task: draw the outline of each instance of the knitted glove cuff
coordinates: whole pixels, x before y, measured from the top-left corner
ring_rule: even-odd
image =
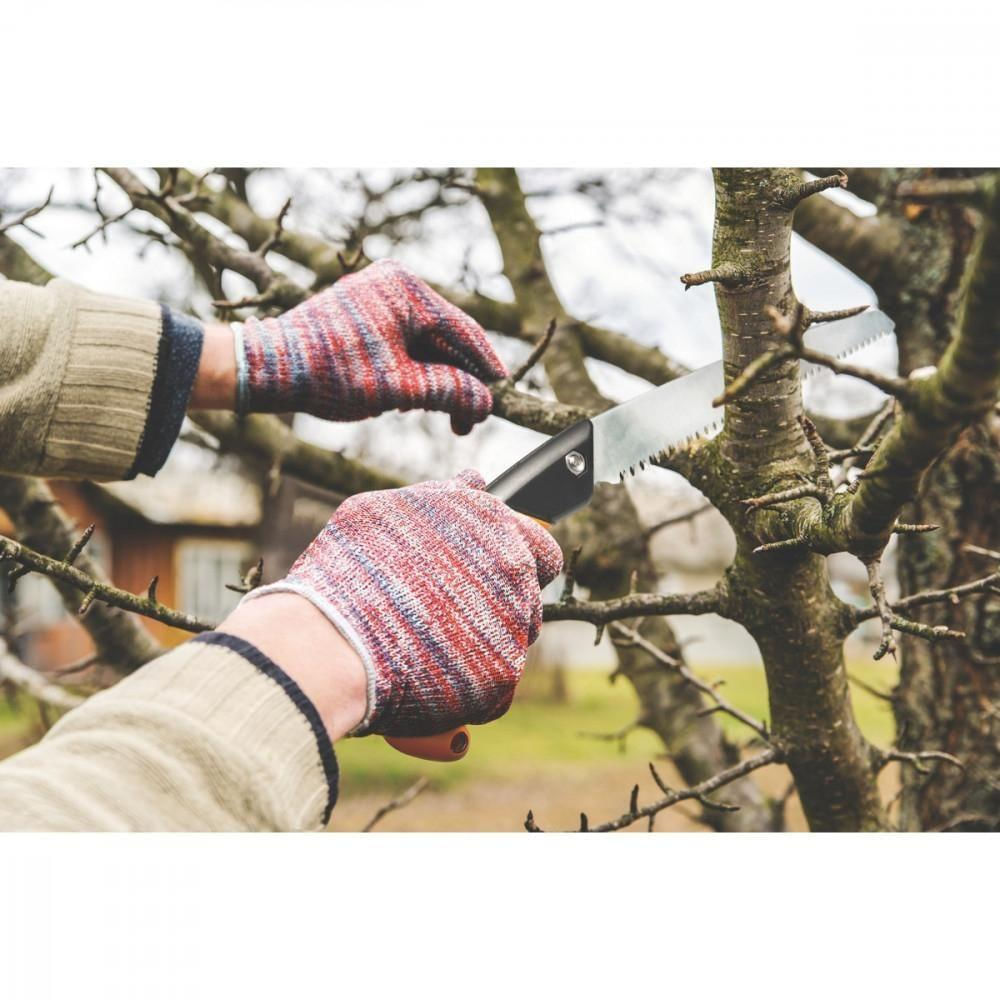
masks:
[[[361,736],[367,734],[374,715],[377,697],[377,673],[371,654],[350,622],[331,602],[312,588],[286,578],[252,590],[243,597],[239,604],[273,593],[293,593],[306,599],[324,615],[350,645],[358,655],[366,672],[366,708],[364,716],[348,736]]]

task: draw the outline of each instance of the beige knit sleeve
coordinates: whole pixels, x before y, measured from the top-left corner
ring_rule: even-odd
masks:
[[[158,304],[90,292],[59,278],[42,287],[11,281],[0,281],[0,472],[30,475],[120,479],[128,472],[138,453],[154,383],[161,333],[161,311]]]
[[[140,668],[137,672],[63,717],[41,742],[0,764],[0,831],[189,831],[314,830],[326,823],[336,795],[337,767],[330,742],[314,708],[294,682],[252,645],[223,633],[206,633]]]

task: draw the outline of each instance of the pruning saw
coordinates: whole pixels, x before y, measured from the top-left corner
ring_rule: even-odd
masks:
[[[506,502],[511,508],[550,526],[590,502],[596,482],[617,483],[658,457],[699,438],[713,437],[723,425],[724,408],[711,404],[724,390],[724,363],[720,360],[641,394],[588,419],[577,422],[528,453],[487,486],[488,492]],[[804,333],[804,346],[841,360],[894,332],[894,323],[883,311],[873,309],[848,318],[815,325]],[[444,733],[425,737],[385,737],[392,747],[413,756],[436,761],[456,761],[467,754],[471,741],[467,727],[462,726]],[[801,376],[804,381],[830,369],[801,361]]]

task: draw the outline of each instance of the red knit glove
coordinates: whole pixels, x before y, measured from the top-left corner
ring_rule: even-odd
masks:
[[[242,350],[237,349],[241,412],[305,412],[332,420],[353,421],[394,409],[442,410],[451,414],[454,432],[464,434],[491,412],[493,398],[484,383],[503,377],[508,373],[478,324],[399,263],[385,259],[343,279],[278,318],[248,319],[242,329]]]
[[[247,599],[277,591],[291,591],[306,597],[333,622],[359,653],[368,674],[368,711],[355,733],[375,732],[399,736],[436,734],[461,724],[490,722],[507,711],[524,667],[527,648],[537,637],[542,621],[541,588],[556,576],[562,567],[561,549],[545,529],[485,492],[480,474],[468,470],[452,481],[423,483],[408,488],[355,495],[344,502],[283,580],[251,592]]]

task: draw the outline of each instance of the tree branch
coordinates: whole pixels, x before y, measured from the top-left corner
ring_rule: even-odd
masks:
[[[148,212],[165,224],[181,239],[184,251],[191,258],[203,261],[214,267],[235,271],[254,283],[261,294],[267,293],[271,304],[286,307],[294,306],[306,298],[309,292],[286,275],[276,272],[263,257],[251,251],[231,246],[217,237],[201,224],[190,209],[167,187],[160,192],[153,192],[133,173],[126,168],[101,168],[125,193],[135,207]]]
[[[141,597],[116,587],[88,574],[75,566],[67,559],[59,560],[49,557],[5,536],[0,535],[0,559],[10,559],[20,566],[71,586],[84,595],[83,601],[77,612],[82,617],[96,601],[153,619],[167,625],[195,633],[212,630],[213,626],[200,621],[195,617],[172,609],[147,596]]]
[[[637,794],[638,786],[634,787],[630,797],[629,810],[616,819],[591,827],[588,823],[586,829],[572,832],[611,832],[625,828],[644,818],[649,818],[682,801],[694,799],[703,803],[707,795],[765,766],[780,762],[782,757],[778,749],[771,747],[758,755],[743,761],[690,788],[678,790],[668,790],[651,764],[651,773],[660,788],[666,792],[665,797],[639,808]],[[534,820],[533,813],[529,812],[524,826],[531,832],[542,832]],[[711,806],[718,808],[720,804],[712,802]]]
[[[881,768],[893,761],[898,761],[913,766],[920,774],[929,774],[930,770],[924,762],[930,760],[938,760],[946,762],[964,771],[966,769],[960,760],[954,756],[943,751],[918,751],[908,752],[893,748],[881,753]]]
[[[233,415],[219,411],[194,411],[189,415],[195,424],[217,439],[223,448],[250,459],[264,463],[269,468],[329,491],[345,495],[367,491],[397,488],[407,484],[400,478],[377,470],[330,450],[308,443],[297,437],[290,427],[273,415],[252,414],[242,421]]]
[[[684,615],[725,614],[724,591],[721,584],[711,589],[687,594],[668,595],[648,593],[638,593],[604,601],[582,601],[570,599],[544,605],[544,621],[580,620],[596,625],[603,625],[622,619],[651,615]]]
[[[78,529],[58,503],[47,485],[41,480],[17,477],[0,476],[0,505],[9,515],[20,543],[57,560],[70,552],[78,538]],[[163,648],[136,619],[121,609],[98,603],[81,622],[95,644],[99,658],[121,672],[130,672],[162,653]],[[99,565],[84,551],[76,557],[75,566],[89,578],[105,581],[105,577]],[[71,613],[77,610],[81,598],[79,588],[59,581],[57,585],[65,606]]]
[[[39,214],[47,208],[51,202],[54,191],[54,187],[50,187],[49,191],[43,202],[20,213],[8,221],[4,222],[0,220],[0,235],[4,234],[10,230],[23,225],[31,218]]]
[[[675,671],[714,703],[713,711],[717,710],[723,712],[752,729],[767,743],[771,739],[766,725],[730,703],[719,694],[716,686],[701,680],[682,661],[670,656],[658,647],[643,637],[637,630],[618,623],[613,623],[611,627],[612,632],[622,637],[624,641],[612,639],[615,645],[628,643],[640,647],[659,662]]]
[[[361,832],[369,832],[387,815],[392,812],[403,808],[411,802],[428,787],[429,782],[426,777],[421,776],[403,792],[379,808],[373,816],[363,828]]]
[[[924,591],[901,599],[891,606],[890,610],[898,616],[900,613],[931,604],[940,603],[958,604],[962,598],[976,594],[987,593],[1000,595],[1000,571],[982,578],[948,588]],[[879,612],[876,607],[852,609],[852,621],[855,625],[878,616]]]
[[[657,348],[641,344],[624,334],[584,322],[566,321],[565,325],[573,330],[588,355],[658,385],[687,373],[688,369],[667,357]],[[315,287],[323,287],[339,279],[344,272],[339,257],[345,248],[327,240],[284,226],[281,238],[281,253],[289,259],[311,270],[315,276]],[[502,302],[477,292],[463,293],[439,286],[438,291],[489,330],[522,340],[532,340],[535,335],[525,323],[521,308],[515,303]],[[207,191],[203,209],[229,227],[252,247],[257,246],[273,232],[276,222],[259,215],[235,192],[227,187],[220,191]],[[190,183],[191,175],[181,172],[181,183]]]

